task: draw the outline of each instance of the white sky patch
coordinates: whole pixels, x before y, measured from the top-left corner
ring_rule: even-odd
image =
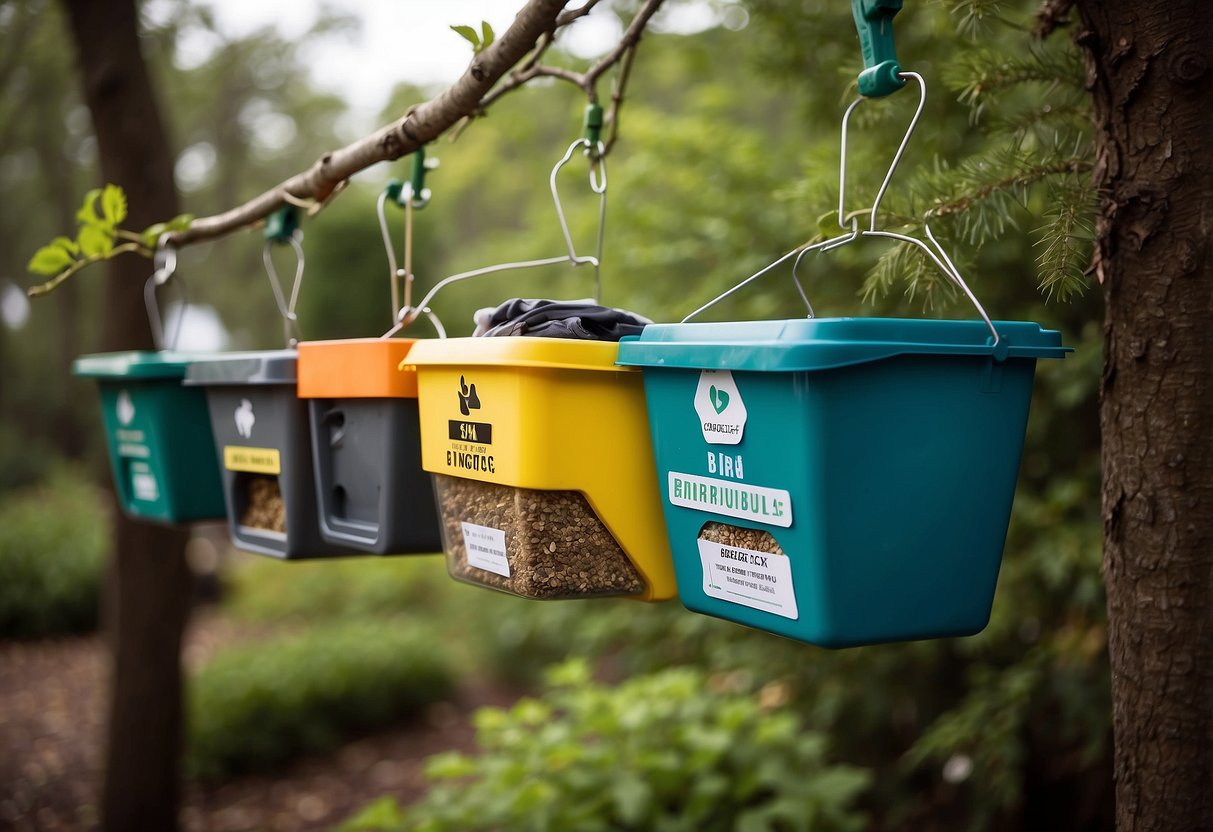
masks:
[[[169,304],[166,316],[165,325],[166,338],[172,339],[180,321],[181,329],[175,347],[178,351],[207,353],[221,351],[228,347],[230,336],[213,307],[202,305],[190,305],[185,307],[184,320],[180,319],[182,307],[180,303]]]
[[[209,181],[217,159],[215,148],[209,142],[199,142],[189,147],[178,156],[174,171],[177,186],[183,191],[188,192],[193,191],[203,186]]]
[[[30,303],[24,291],[16,285],[7,281],[0,290],[0,319],[9,331],[18,331],[23,328],[28,321],[30,314]]]

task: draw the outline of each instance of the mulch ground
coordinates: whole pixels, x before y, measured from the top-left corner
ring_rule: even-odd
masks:
[[[104,644],[98,635],[30,642],[0,642],[0,830],[85,830],[97,827],[107,669]],[[349,742],[328,756],[301,759],[273,776],[249,776],[212,786],[187,784],[181,817],[183,828],[189,832],[239,832],[243,830],[327,830],[376,797],[390,795],[409,803],[424,792],[423,764],[426,757],[439,751],[472,748],[471,713],[482,705],[509,705],[517,693],[474,681],[463,686],[451,701],[430,707],[423,720]],[[187,665],[201,663],[217,647],[261,634],[237,626],[209,611],[197,615],[187,636],[184,658]]]

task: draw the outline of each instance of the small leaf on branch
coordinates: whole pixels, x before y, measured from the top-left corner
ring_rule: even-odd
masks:
[[[185,213],[177,216],[167,222],[158,222],[141,232],[142,241],[147,248],[154,250],[157,246],[160,238],[163,234],[181,232],[186,231],[194,218],[193,214]]]
[[[101,219],[96,213],[95,206],[96,200],[102,195],[102,189],[91,189],[85,196],[82,206],[76,214],[76,219],[81,223],[87,225],[96,225],[101,223]]]
[[[102,257],[108,254],[113,248],[113,237],[104,227],[98,224],[90,224],[82,227],[79,234],[78,241],[80,249],[86,257]]]
[[[61,248],[73,257],[79,255],[80,251],[79,247],[76,242],[65,236],[57,236],[47,245]]]
[[[451,25],[451,30],[457,33],[471,44],[475,55],[480,51],[481,43],[479,35],[473,27],[464,25]]]
[[[127,217],[127,201],[123,189],[115,184],[107,184],[103,190],[101,198],[102,212],[106,223],[112,227],[121,223]]]
[[[482,21],[482,32],[481,49],[487,48],[489,46],[493,43],[495,36],[494,30],[488,21]]]
[[[52,243],[37,250],[27,265],[28,271],[41,275],[52,275],[57,274],[73,262],[73,257],[61,246]]]

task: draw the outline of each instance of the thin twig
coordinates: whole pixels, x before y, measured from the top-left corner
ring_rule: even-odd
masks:
[[[116,255],[131,252],[138,252],[150,257],[152,252],[140,243],[131,242],[115,247],[105,254],[88,257],[74,261],[67,269],[46,282],[27,290],[27,296],[33,298],[48,294],[73,275],[80,270],[89,265],[109,259]]]
[[[615,48],[585,73],[587,84],[592,87],[601,75],[621,60],[626,51],[634,47],[639,41],[649,21],[662,5],[665,0],[645,0],[643,6],[639,9]]]
[[[567,26],[576,20],[589,14],[601,0],[588,0],[583,5],[575,9],[563,11],[556,19],[556,28]]]
[[[613,84],[610,107],[604,118],[604,122],[609,132],[608,137],[604,144],[603,155],[608,155],[615,144],[618,134],[621,107],[625,99],[625,94],[636,52],[636,43],[624,53],[620,66],[619,72]]]

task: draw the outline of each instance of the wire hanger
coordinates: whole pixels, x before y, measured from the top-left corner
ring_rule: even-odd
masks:
[[[377,215],[389,266],[389,278],[391,293],[391,310],[393,323],[398,322],[406,309],[411,309],[412,290],[415,278],[412,268],[413,250],[413,211],[425,208],[431,200],[432,190],[425,185],[426,173],[438,167],[440,161],[434,157],[427,158],[424,145],[414,151],[412,173],[410,181],[391,180],[377,199]],[[402,207],[405,213],[403,259],[403,268],[399,268],[384,208],[389,200]],[[428,316],[439,337],[446,337],[445,329],[436,315],[427,308],[421,311]],[[385,338],[399,330],[393,328]]]
[[[296,310],[305,264],[305,259],[301,244],[303,233],[299,226],[298,208],[287,204],[267,217],[263,250],[263,261],[279,311],[283,319],[285,340],[288,347],[295,347],[302,338]],[[271,256],[272,245],[284,243],[290,245],[297,258],[296,269],[289,300],[287,300]]]
[[[145,305],[155,347],[159,351],[176,350],[188,305],[187,287],[183,279],[179,277],[174,281],[179,290],[180,298],[179,310],[171,341],[167,346],[160,307],[157,297],[157,288],[166,285],[175,274],[177,262],[177,250],[168,242],[171,232],[166,232],[158,238],[154,261],[154,272],[145,283],[144,292]]]
[[[862,96],[851,103],[845,111],[841,124],[838,220],[840,228],[846,228],[849,220],[850,230],[844,234],[809,245],[799,246],[692,312],[683,319],[685,323],[788,260],[794,257],[793,276],[798,290],[809,309],[808,317],[815,317],[799,278],[799,267],[808,253],[829,251],[854,242],[861,237],[875,237],[893,239],[911,244],[923,251],[942,273],[957,285],[971,302],[991,332],[994,347],[1002,340],[989,316],[925,221],[922,227],[929,243],[908,235],[878,228],[879,208],[923,112],[926,98],[926,82],[918,72],[897,72],[902,84],[911,79],[917,82],[920,92],[918,104],[899,145],[893,157],[870,209],[868,227],[861,230],[856,215],[847,216],[845,209],[848,127],[851,114],[867,96]]]
[[[391,337],[424,314],[436,319],[429,307],[434,297],[446,286],[468,279],[500,272],[565,264],[574,266],[593,265],[595,280],[594,302],[600,301],[601,278],[600,272],[605,226],[607,176],[604,144],[589,137],[581,137],[572,142],[552,169],[549,178],[549,185],[556,215],[567,249],[566,253],[553,257],[491,265],[449,276],[436,283],[415,307],[405,304],[398,314],[396,323],[383,337]],[[586,156],[590,159],[589,182],[591,191],[599,196],[599,217],[595,255],[579,255],[574,245],[558,190],[558,174],[579,148],[584,148]],[[587,125],[591,117],[587,108]]]

